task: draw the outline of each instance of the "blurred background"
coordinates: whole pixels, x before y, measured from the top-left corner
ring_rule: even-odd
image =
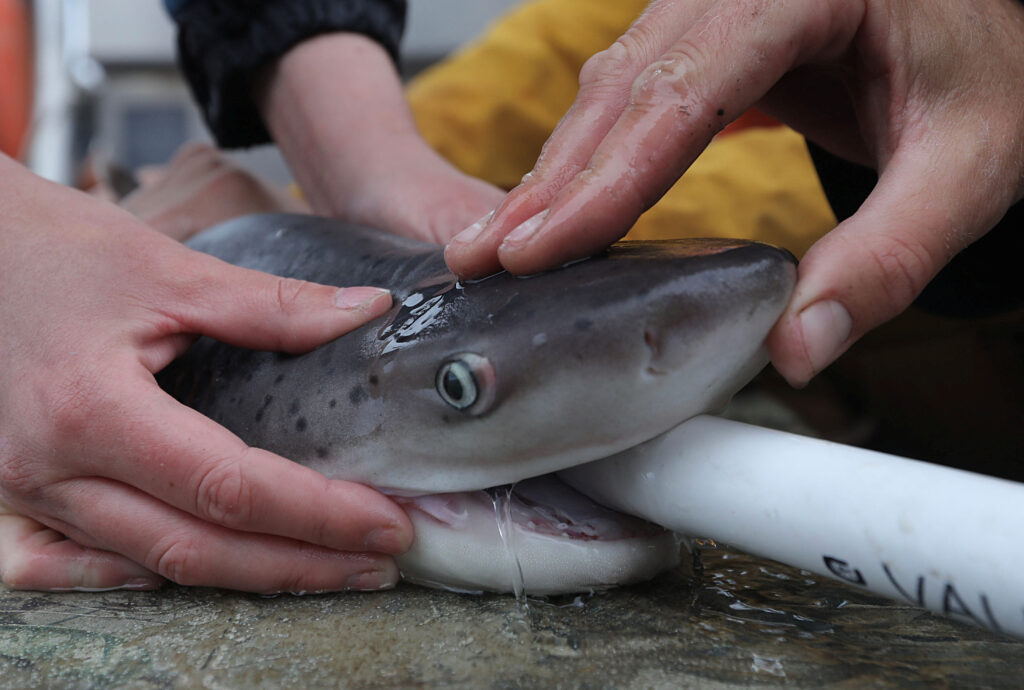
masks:
[[[0,0],[0,70],[7,84],[0,109],[0,150],[28,163],[36,171],[53,180],[71,184],[78,182],[82,162],[90,155],[124,170],[166,162],[184,141],[210,140],[175,65],[175,30],[159,0]],[[516,0],[410,0],[409,20],[403,47],[403,70],[408,77],[441,58],[479,32]],[[280,183],[291,179],[286,168],[271,146],[234,154],[247,168]]]

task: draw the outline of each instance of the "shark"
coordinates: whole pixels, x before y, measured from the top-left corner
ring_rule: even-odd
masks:
[[[392,291],[391,312],[302,356],[253,351],[202,338],[157,377],[163,389],[229,429],[249,444],[271,450],[331,477],[366,483],[387,493],[409,513],[417,536],[411,549],[397,559],[404,580],[459,591],[525,592],[542,595],[589,591],[647,580],[679,562],[680,543],[671,529],[611,509],[563,483],[556,474],[645,444],[696,415],[719,409],[768,362],[763,340],[787,304],[796,280],[796,260],[787,250],[741,239],[690,239],[616,243],[601,253],[550,271],[522,277],[503,272],[479,280],[461,281],[444,264],[443,247],[340,221],[308,215],[266,214],[233,219],[196,235],[187,244],[231,263],[283,276],[340,286],[375,285]]]

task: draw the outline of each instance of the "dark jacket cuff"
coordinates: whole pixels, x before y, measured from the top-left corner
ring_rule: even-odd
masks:
[[[212,133],[221,147],[251,146],[272,140],[253,98],[254,79],[257,71],[304,40],[320,34],[338,31],[361,33],[380,43],[396,61],[405,18],[406,0],[248,0],[193,0],[174,13],[178,27],[178,44],[181,67]]]

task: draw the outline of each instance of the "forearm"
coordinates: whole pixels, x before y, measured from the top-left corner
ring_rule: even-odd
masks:
[[[401,82],[389,56],[379,44],[359,34],[337,33],[314,38],[295,47],[266,72],[257,91],[257,101],[264,120],[288,161],[313,209],[319,213],[342,216],[350,209],[339,208],[342,198],[357,196],[350,193],[339,195],[338,190],[358,190],[388,177],[388,172],[425,147],[417,132],[403,93]]]
[[[179,27],[178,44],[181,67],[214,136],[222,147],[247,146],[267,142],[270,138],[253,100],[253,87],[259,71],[300,43],[322,34],[343,31],[364,35],[379,43],[392,59],[397,57],[398,43],[404,28],[405,0],[166,0],[165,4]]]
[[[503,197],[502,191],[458,171],[431,149],[418,133],[403,92],[401,81],[386,51],[365,36],[349,33],[336,33],[309,39],[295,47],[264,72],[255,93],[263,118],[288,161],[314,212],[428,241],[445,242],[458,229],[495,207]]]

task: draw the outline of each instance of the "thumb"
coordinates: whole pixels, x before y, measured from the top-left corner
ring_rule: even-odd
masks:
[[[802,386],[841,355],[866,332],[904,311],[939,271],[961,250],[993,226],[1012,201],[1012,191],[979,184],[974,172],[944,155],[921,155],[921,148],[906,156],[907,147],[890,161],[870,196],[855,214],[816,243],[800,263],[797,286],[786,311],[776,324],[767,341],[774,366],[793,386]]]
[[[389,291],[373,287],[333,287],[305,281],[280,277],[254,270],[237,267],[205,254],[182,248],[188,255],[184,270],[176,272],[179,282],[172,286],[171,316],[180,326],[181,332],[207,335],[230,344],[248,348],[293,353],[304,352],[362,325],[386,312],[392,306]]]

